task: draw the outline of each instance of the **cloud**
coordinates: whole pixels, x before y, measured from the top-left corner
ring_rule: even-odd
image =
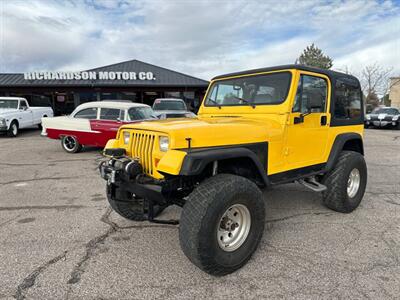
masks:
[[[83,70],[126,60],[137,59],[207,79],[221,73],[294,62],[305,46],[314,42],[334,59],[334,67],[341,68],[345,66],[356,70],[376,61],[386,67],[393,66],[400,75],[400,66],[397,62],[400,52],[400,9],[395,2],[387,1],[284,1],[197,1],[138,1],[124,0],[46,1],[34,0],[16,1],[0,1],[0,72],[21,72],[33,70]]]

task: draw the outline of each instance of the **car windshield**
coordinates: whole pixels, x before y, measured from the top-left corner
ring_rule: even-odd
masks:
[[[155,100],[153,107],[154,110],[187,110],[183,101],[175,100]]]
[[[18,100],[7,100],[1,99],[0,102],[0,108],[6,108],[17,109],[18,107]]]
[[[205,104],[207,106],[230,106],[247,105],[270,104],[280,104],[286,99],[290,85],[291,77],[291,73],[287,72],[280,72],[278,73],[274,73],[262,75],[248,76],[239,78],[216,81],[211,87],[207,96]]]
[[[131,121],[136,120],[152,119],[156,118],[153,111],[150,107],[138,107],[134,108],[130,108],[128,111],[129,118]]]
[[[399,114],[399,111],[397,109],[393,108],[380,108],[376,109],[371,113],[376,114],[384,114],[395,115]]]

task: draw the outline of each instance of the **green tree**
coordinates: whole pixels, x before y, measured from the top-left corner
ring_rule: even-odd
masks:
[[[333,64],[333,60],[328,56],[323,54],[322,50],[317,47],[313,44],[310,44],[312,45],[305,47],[307,48],[303,50],[303,52],[296,61],[296,65],[297,64],[325,69],[329,69],[331,68]]]

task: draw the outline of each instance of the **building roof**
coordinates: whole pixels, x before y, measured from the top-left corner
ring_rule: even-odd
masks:
[[[69,79],[61,80],[47,79],[37,80],[39,79],[31,80],[24,79],[24,74],[20,73],[0,73],[0,87],[22,87],[27,86],[44,87],[42,86],[67,87],[77,86],[84,87],[101,87],[105,86],[114,87],[122,86],[139,87],[159,86],[160,87],[207,87],[208,83],[209,82],[195,77],[171,70],[140,61],[136,59],[83,71],[84,72],[134,72],[137,74],[141,72],[152,72],[155,78],[154,80],[125,80],[121,79],[109,80],[91,79],[93,80],[67,80]]]
[[[266,72],[282,70],[296,69],[324,74],[325,75],[332,79],[332,78],[343,77],[351,80],[355,80],[358,82],[357,78],[351,75],[331,70],[323,69],[301,65],[295,64],[291,64],[287,65],[283,65],[271,67],[257,69],[253,69],[239,72],[232,73],[216,76],[212,80],[225,78],[228,77],[246,75],[250,74]]]

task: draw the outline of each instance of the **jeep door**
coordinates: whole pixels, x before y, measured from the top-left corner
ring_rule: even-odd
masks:
[[[285,153],[287,169],[297,169],[305,167],[309,167],[323,163],[326,151],[329,125],[329,117],[327,110],[329,106],[330,92],[331,88],[329,78],[323,75],[302,71],[298,71],[298,86],[295,98],[292,104],[292,109],[289,115]]]

